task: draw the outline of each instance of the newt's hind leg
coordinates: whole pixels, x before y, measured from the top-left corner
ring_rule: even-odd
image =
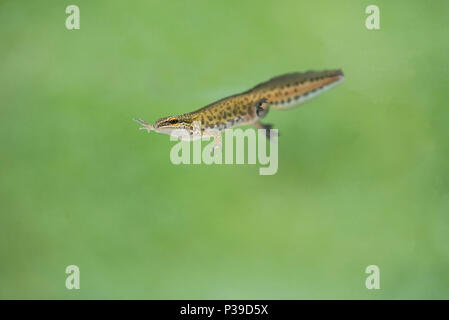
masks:
[[[269,105],[266,98],[264,98],[255,102],[255,112],[258,119],[260,119],[264,118],[267,114],[269,110]]]
[[[253,126],[257,129],[261,129],[265,130],[267,138],[268,140],[276,134],[275,132],[271,130],[274,126],[270,124],[264,124],[260,122],[260,119],[264,118],[268,113],[270,106],[266,98],[264,98],[259,100],[255,101],[255,115],[257,120],[253,123]]]
[[[266,130],[266,135],[268,140],[272,137],[279,135],[277,133],[271,130],[272,128],[273,130],[273,125],[271,124],[264,124],[259,121],[257,121],[252,125],[257,129],[261,129]]]

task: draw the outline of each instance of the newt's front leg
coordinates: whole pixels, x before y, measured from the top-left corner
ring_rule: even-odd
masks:
[[[133,120],[141,124],[143,126],[138,129],[143,130],[147,130],[148,132],[148,133],[152,130],[154,130],[154,127],[151,125],[147,123],[143,120],[139,118],[140,119],[133,118]]]
[[[220,131],[216,130],[211,130],[207,131],[204,131],[202,135],[202,136],[207,137],[213,137],[213,147],[211,151],[212,155],[213,154],[215,150],[221,150],[222,146],[222,136]]]
[[[212,155],[216,149],[221,149],[222,145],[222,140],[221,133],[219,130],[209,129],[202,129],[201,126],[201,122],[199,121],[195,121],[192,123],[191,130],[191,134],[194,140],[195,139],[205,137],[212,137],[213,139],[214,144],[212,149],[211,151]]]

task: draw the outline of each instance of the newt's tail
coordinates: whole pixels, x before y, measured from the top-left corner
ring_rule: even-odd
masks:
[[[298,106],[340,83],[344,81],[344,75],[341,69],[336,70],[318,71],[310,71],[303,73],[292,73],[283,75],[273,78],[266,82],[260,84],[250,90],[255,95],[266,98],[270,106],[276,109],[289,109]]]

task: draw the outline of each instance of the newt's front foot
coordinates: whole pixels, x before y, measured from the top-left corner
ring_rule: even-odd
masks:
[[[133,118],[132,120],[133,120],[141,124],[143,126],[138,129],[141,130],[147,130],[149,134],[152,131],[150,130],[154,130],[154,127],[151,125],[145,122],[144,120],[140,119]]]
[[[214,136],[214,144],[212,149],[211,150],[211,154],[214,155],[216,150],[221,150],[222,148],[221,134],[217,134],[219,135]]]
[[[205,131],[204,133],[203,131],[203,136],[208,137],[208,136],[213,138],[213,146],[211,149],[211,155],[214,155],[215,150],[221,150],[222,148],[222,137],[220,132],[218,131]]]

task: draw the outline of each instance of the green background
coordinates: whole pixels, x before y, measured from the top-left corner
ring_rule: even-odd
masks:
[[[276,299],[355,298],[360,299],[449,298],[449,142],[449,56],[449,1],[79,1],[10,1],[0,1],[0,211],[0,298],[125,299]],[[168,157],[173,144],[166,135],[142,132],[131,118],[140,117],[152,123],[160,117],[192,111],[224,96],[243,91],[260,82],[285,72],[343,68],[347,81],[300,108],[287,111],[271,111],[266,120],[280,129],[278,174],[260,177],[257,165],[173,165]],[[365,28],[365,8],[372,3],[380,6],[381,30],[371,32]],[[74,264],[81,268],[81,290],[65,289],[65,267]],[[365,289],[365,268],[372,264],[381,267],[380,291]],[[76,3],[81,10],[81,30],[67,30],[65,7]]]

